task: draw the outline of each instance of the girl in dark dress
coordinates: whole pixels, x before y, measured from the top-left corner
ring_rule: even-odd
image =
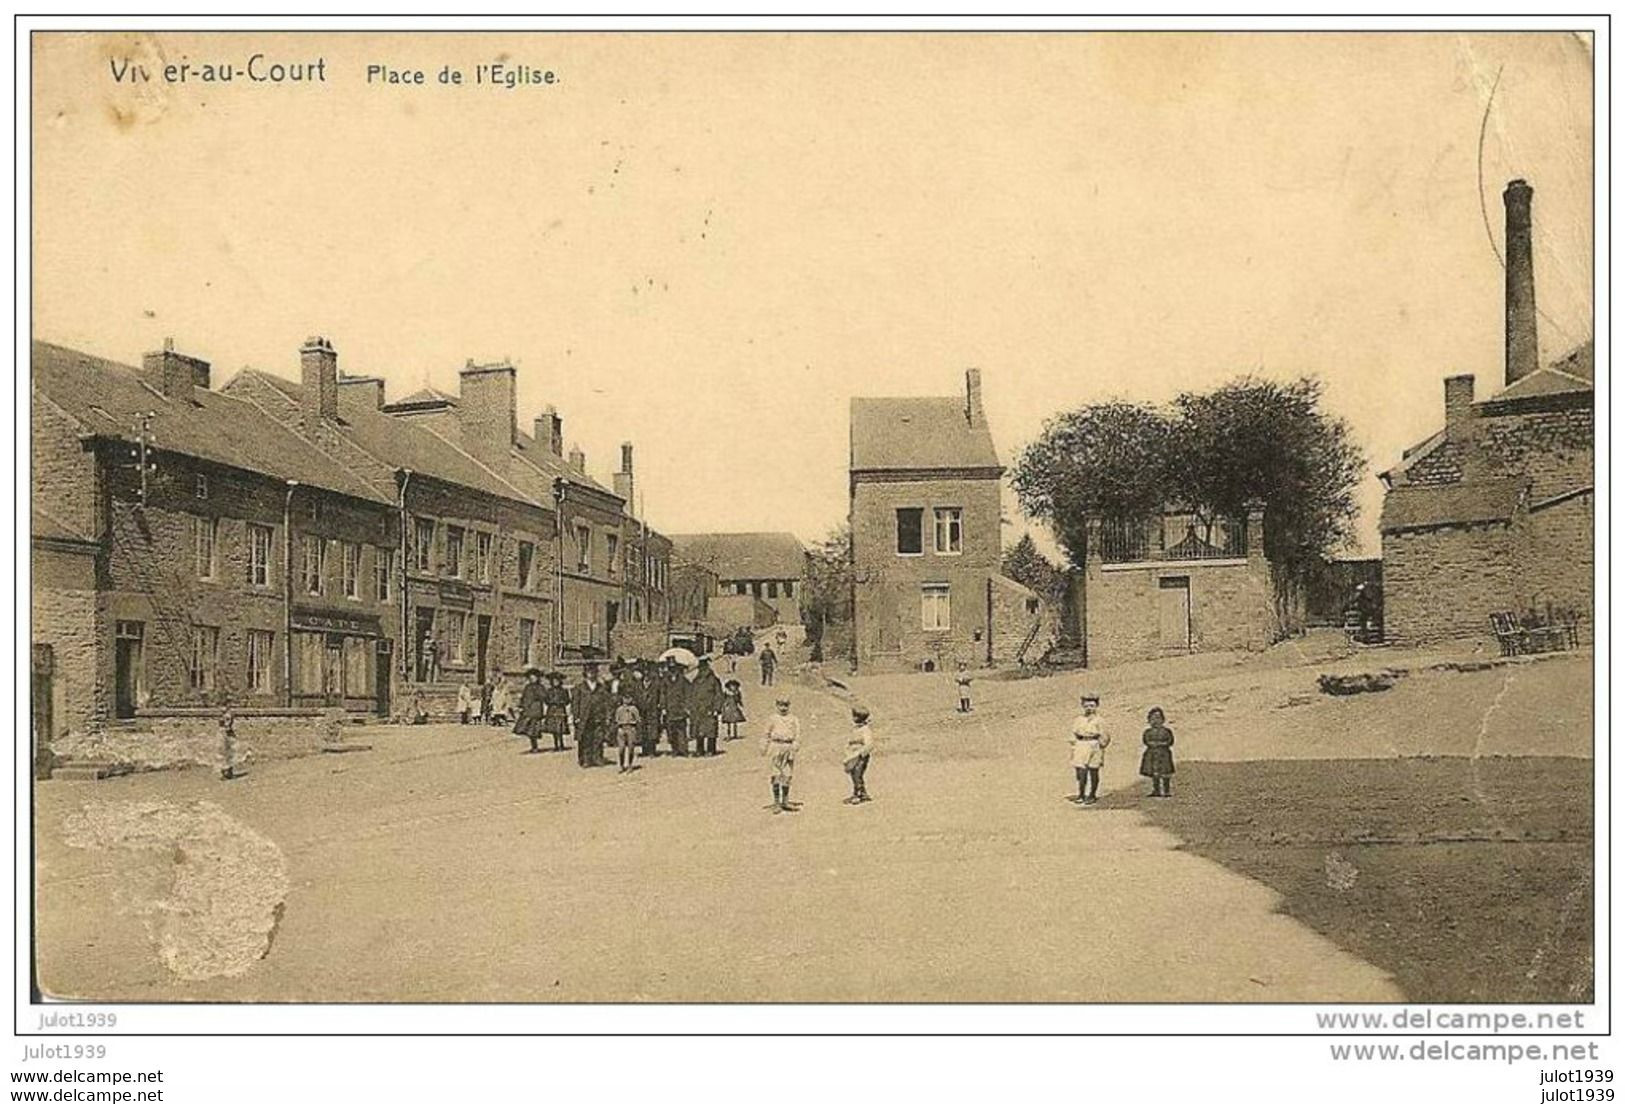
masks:
[[[529,739],[531,747],[527,753],[537,753],[540,749],[538,745],[539,738],[543,731],[543,719],[544,715],[543,698],[544,692],[539,671],[531,667],[527,672],[527,680],[521,695],[514,730],[515,734]]]
[[[739,725],[747,720],[742,703],[742,687],[738,680],[730,679],[724,685],[724,696],[719,720],[727,727],[726,741],[739,739]]]
[[[543,714],[541,724],[541,731],[551,734],[554,742],[554,751],[563,751],[566,747],[565,738],[570,730],[569,712],[571,701],[570,693],[564,686],[564,675],[556,670],[548,675],[548,686],[542,693]]]
[[[1174,733],[1165,725],[1165,716],[1161,708],[1152,708],[1147,715],[1148,727],[1142,735],[1142,741],[1145,746],[1139,772],[1152,781],[1153,789],[1150,797],[1171,797],[1171,777],[1175,770],[1171,748],[1174,743]]]

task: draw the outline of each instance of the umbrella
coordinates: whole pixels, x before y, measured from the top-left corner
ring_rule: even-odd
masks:
[[[661,662],[671,659],[685,667],[692,668],[698,666],[698,659],[693,652],[686,648],[678,647],[673,647],[660,654],[658,658]]]

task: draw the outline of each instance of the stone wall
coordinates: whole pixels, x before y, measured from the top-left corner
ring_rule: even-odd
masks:
[[[1002,576],[991,576],[992,611],[992,660],[995,666],[1034,665],[1057,643],[1060,627],[1060,610],[1052,604],[1044,601],[1028,587]]]
[[[1454,639],[1493,639],[1488,617],[1491,612],[1514,609],[1520,605],[1520,552],[1526,541],[1518,525],[1494,522],[1482,524],[1385,533],[1383,537],[1384,607],[1385,638],[1394,645],[1409,646]]]
[[[52,661],[52,737],[91,730],[111,713],[112,661],[110,644],[112,630],[105,603],[93,586],[94,565],[89,556],[42,549],[36,544],[33,557],[34,573],[31,598],[32,643],[50,646]],[[81,578],[75,579],[71,567],[78,567]]]
[[[222,763],[223,745],[217,710],[179,711],[159,711],[136,720],[109,724],[93,731],[69,733],[53,741],[51,749],[56,761],[105,763],[137,770],[172,769],[191,766],[219,767]],[[238,712],[235,725],[235,762],[239,765],[257,760],[289,758],[318,753],[324,745],[342,740],[345,726],[337,724],[332,713],[315,710],[249,711]]]
[[[1106,565],[1091,561],[1085,576],[1085,631],[1090,668],[1192,652],[1228,650],[1262,650],[1272,642],[1276,620],[1273,591],[1268,564],[1260,557],[1239,560],[1174,564],[1151,562],[1128,565]],[[1163,578],[1188,580],[1190,644],[1188,648],[1162,641],[1160,605]]]

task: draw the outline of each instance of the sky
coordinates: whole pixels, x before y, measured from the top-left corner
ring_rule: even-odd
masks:
[[[1319,375],[1330,412],[1349,421],[1370,460],[1355,554],[1376,554],[1381,471],[1442,424],[1442,378],[1473,372],[1480,397],[1501,387],[1503,360],[1502,186],[1517,175],[1533,184],[1541,356],[1552,360],[1592,335],[1592,58],[1587,40],[1559,34],[368,34],[35,35],[33,54],[33,336],[130,363],[165,339],[213,364],[216,386],[244,365],[298,377],[298,347],[309,334],[329,337],[345,372],[383,375],[393,399],[427,384],[453,392],[466,360],[513,359],[522,425],[549,403],[606,483],[624,441],[634,442],[642,511],[663,531],[788,530],[816,540],[847,514],[847,407],[851,396],[960,394],[966,368],[980,368],[989,423],[1006,464],[1059,412],[1114,397],[1159,402],[1248,373],[1273,378]],[[165,83],[162,64],[246,64],[323,61],[324,83]],[[439,83],[439,71],[500,61],[556,73],[556,82],[507,88]],[[424,70],[424,86],[367,83],[368,65]],[[156,74],[149,84],[115,82],[112,71],[128,57]],[[1030,527],[1007,490],[1007,544]]]

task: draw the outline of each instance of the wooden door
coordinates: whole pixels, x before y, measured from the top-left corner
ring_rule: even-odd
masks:
[[[1191,648],[1191,627],[1189,577],[1164,577],[1159,580],[1158,601],[1159,640],[1162,648],[1167,651],[1188,652]]]

